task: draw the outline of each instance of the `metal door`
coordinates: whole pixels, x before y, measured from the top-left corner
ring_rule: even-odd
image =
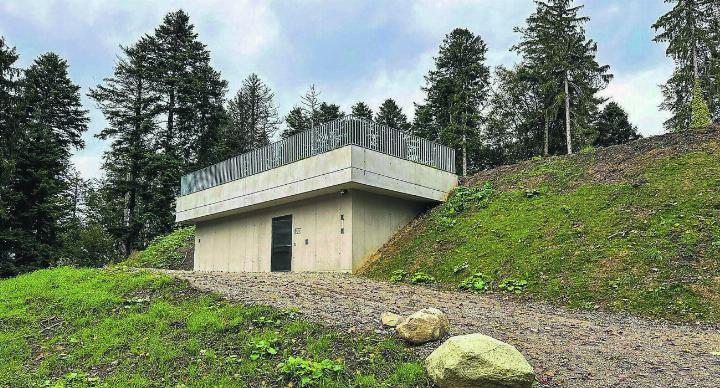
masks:
[[[291,271],[292,247],[292,215],[285,215],[287,216],[277,217],[272,219],[271,256],[271,271]]]

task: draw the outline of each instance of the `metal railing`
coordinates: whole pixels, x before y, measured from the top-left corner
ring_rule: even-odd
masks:
[[[186,195],[262,172],[349,145],[354,145],[425,165],[455,174],[455,149],[361,118],[349,115],[344,117],[237,156],[216,164],[185,175],[181,179],[181,195]]]

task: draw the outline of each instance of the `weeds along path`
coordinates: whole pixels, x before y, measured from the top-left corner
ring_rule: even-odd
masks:
[[[298,308],[305,317],[329,326],[350,330],[367,330],[391,333],[379,323],[380,314],[385,310],[405,314],[424,307],[436,307],[446,312],[451,320],[451,334],[483,333],[514,345],[529,359],[544,386],[641,387],[720,387],[720,325],[675,324],[601,312],[576,312],[540,303],[521,302],[499,295],[479,295],[461,292],[441,291],[425,287],[392,284],[344,274],[322,273],[221,273],[166,271],[188,281],[198,289],[218,292],[228,299],[249,304],[266,304],[282,308]],[[440,343],[433,343],[414,348],[422,355],[428,355]]]

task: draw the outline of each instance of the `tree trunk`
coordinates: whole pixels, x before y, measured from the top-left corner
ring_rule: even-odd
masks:
[[[462,156],[463,162],[462,160],[463,166],[463,177],[467,176],[467,142],[466,135],[463,131],[463,139]]]
[[[566,70],[564,82],[565,100],[565,112],[567,148],[567,154],[573,154],[572,147],[571,129],[570,122],[570,101],[568,79],[568,73]]]
[[[546,109],[544,116],[544,145],[543,156],[548,156],[549,154],[549,122],[548,113]]]

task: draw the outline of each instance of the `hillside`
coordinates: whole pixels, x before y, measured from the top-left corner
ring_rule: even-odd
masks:
[[[421,216],[401,231],[386,245],[363,271],[364,275],[376,278],[437,284],[442,287],[463,288],[480,292],[505,292],[579,308],[625,311],[640,315],[678,320],[720,321],[720,134],[717,130],[663,135],[571,156],[552,157],[489,170],[468,178],[464,184],[453,192],[448,201]]]
[[[267,386],[321,386],[325,387],[374,386],[386,381],[390,386],[428,386],[428,379],[417,357],[396,340],[374,334],[340,331],[308,322],[298,311],[260,306],[243,305],[225,301],[215,294],[194,290],[185,282],[151,272],[132,272],[115,269],[75,269],[65,267],[57,269],[43,270],[0,281],[0,387],[49,386],[53,387],[110,386]]]

